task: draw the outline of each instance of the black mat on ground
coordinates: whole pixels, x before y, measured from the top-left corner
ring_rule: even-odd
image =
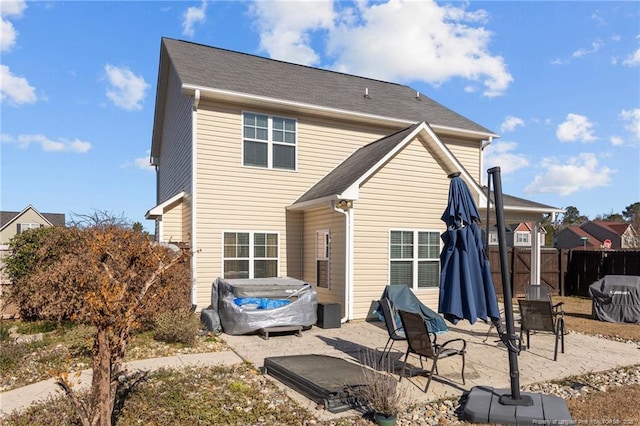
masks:
[[[264,365],[264,372],[317,403],[322,405],[333,414],[357,407],[361,404],[354,398],[349,396],[348,392],[349,388],[363,385],[362,366],[340,358],[324,355],[311,354],[303,355],[272,357],[265,358]]]

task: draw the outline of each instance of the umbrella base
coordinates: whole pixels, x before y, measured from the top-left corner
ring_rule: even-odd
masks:
[[[507,424],[572,424],[572,419],[566,403],[562,398],[552,395],[522,392],[522,402],[511,399],[511,389],[497,389],[486,386],[474,386],[467,396],[463,411],[463,419],[472,423]]]

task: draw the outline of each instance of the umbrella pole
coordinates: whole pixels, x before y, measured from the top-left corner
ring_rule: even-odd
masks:
[[[499,400],[500,404],[507,405],[533,405],[533,401],[531,397],[520,393],[518,360],[518,347],[516,346],[518,338],[515,332],[511,286],[508,266],[505,225],[504,220],[504,208],[500,172],[500,167],[495,167],[488,170],[489,178],[493,180],[496,217],[500,258],[505,314],[507,346],[508,351],[510,375],[511,387],[511,395],[502,395]]]

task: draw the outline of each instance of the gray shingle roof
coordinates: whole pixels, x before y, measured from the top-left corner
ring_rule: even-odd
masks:
[[[318,182],[297,200],[293,203],[295,204],[340,194],[348,188],[388,154],[392,150],[400,143],[417,127],[422,123],[416,124],[361,147]]]
[[[65,227],[65,214],[57,213],[39,213],[44,217],[54,226],[58,226]],[[5,225],[9,223],[18,216],[22,212],[8,211],[0,211],[0,228],[4,227]]]
[[[172,62],[182,83],[194,86],[247,94],[334,109],[405,120],[412,123],[426,121],[432,126],[443,126],[491,135],[495,135],[493,132],[423,95],[416,99],[416,90],[408,86],[295,64],[163,37],[162,45]],[[366,89],[370,97],[364,96]]]

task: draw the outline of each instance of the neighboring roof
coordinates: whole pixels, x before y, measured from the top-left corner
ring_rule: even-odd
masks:
[[[559,234],[565,232],[570,232],[580,237],[585,237],[587,238],[585,246],[601,247],[603,244],[603,242],[599,240],[592,235],[587,232],[579,226],[575,225],[573,226],[569,226],[561,231]]]
[[[52,226],[65,226],[65,214],[57,213],[41,213],[36,210],[33,206],[29,205],[26,208],[19,212],[13,211],[0,211],[0,230],[5,228],[15,220],[17,219],[28,210],[31,209],[36,213],[42,217],[44,221],[45,221]]]
[[[618,235],[623,235],[630,225],[629,223],[613,222],[609,222],[600,220],[596,220],[591,222],[592,223],[602,228],[604,228]]]
[[[154,133],[160,135],[164,94],[167,82],[168,57],[182,84],[183,90],[208,90],[219,95],[251,96],[254,101],[278,100],[301,106],[307,106],[327,110],[341,111],[344,115],[357,114],[396,119],[408,124],[426,121],[433,127],[457,129],[488,137],[498,137],[495,133],[427,97],[408,86],[291,63],[169,38],[162,38],[156,105],[157,121],[154,125]]]

